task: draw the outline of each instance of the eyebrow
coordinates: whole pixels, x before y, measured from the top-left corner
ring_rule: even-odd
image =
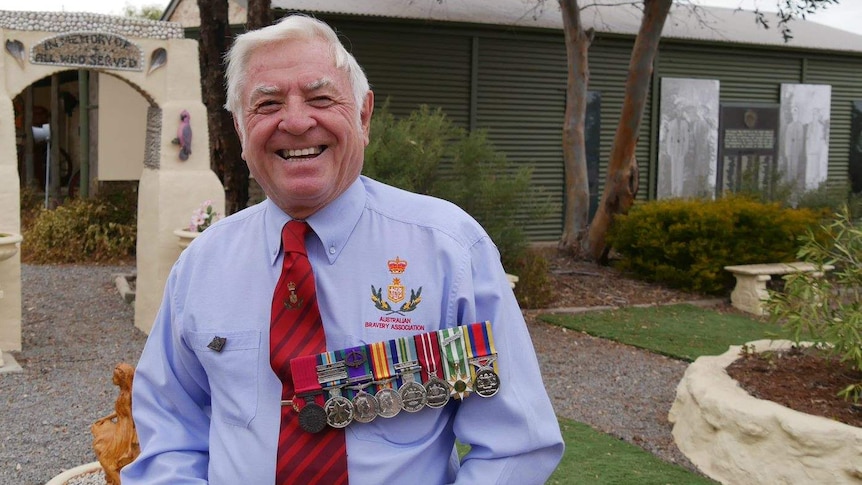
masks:
[[[278,87],[270,85],[262,85],[254,88],[250,94],[249,98],[252,103],[258,98],[263,96],[267,96],[279,93],[281,91]]]
[[[324,77],[308,83],[303,86],[303,90],[307,92],[316,91],[331,85],[332,81],[328,78]]]

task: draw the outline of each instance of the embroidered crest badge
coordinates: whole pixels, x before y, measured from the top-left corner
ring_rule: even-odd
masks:
[[[381,311],[387,312],[387,315],[396,313],[402,315],[406,312],[410,312],[416,309],[421,300],[421,294],[422,286],[415,290],[410,288],[410,298],[405,302],[396,310],[392,306],[401,303],[407,298],[407,288],[403,285],[400,277],[397,276],[392,279],[392,283],[387,286],[386,298],[384,299],[382,291],[382,285],[378,288],[371,284],[371,299],[377,309]],[[407,261],[403,260],[396,256],[396,258],[387,262],[388,269],[391,274],[400,276],[404,274],[408,265]]]
[[[394,303],[399,303],[404,300],[405,296],[405,287],[400,284],[400,278],[393,278],[392,284],[388,285],[388,299]]]
[[[288,285],[289,294],[288,299],[284,300],[284,304],[286,309],[292,310],[301,308],[303,304],[303,299],[298,296],[296,292],[296,284],[293,282],[289,282]]]

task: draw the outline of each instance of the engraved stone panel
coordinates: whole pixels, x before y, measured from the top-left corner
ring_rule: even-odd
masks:
[[[104,68],[116,70],[122,70],[141,71],[143,67],[143,53],[139,46],[121,36],[112,34],[88,32],[78,32],[74,33],[62,34],[45,39],[32,47],[30,53],[30,61],[35,64],[40,64]]]
[[[719,140],[719,162],[716,191],[718,196],[725,192],[734,192],[742,190],[771,193],[776,177],[776,159],[777,153],[779,104],[737,103],[726,103],[721,106],[721,111]]]
[[[827,177],[830,115],[831,85],[781,84],[781,113],[780,122],[779,169],[783,179],[794,186],[794,193],[797,197],[804,191],[816,189]]]
[[[585,121],[585,144],[590,202],[589,219],[591,220],[597,209],[599,201],[599,182],[601,119],[601,92],[597,91],[588,91],[587,96],[587,103]]]
[[[680,197],[711,197],[715,191],[717,166],[719,99],[719,80],[662,78],[661,83],[658,171],[657,178],[657,198]]]
[[[849,161],[849,168],[851,185],[853,193],[862,193],[862,100],[852,102],[851,121],[850,154]]]

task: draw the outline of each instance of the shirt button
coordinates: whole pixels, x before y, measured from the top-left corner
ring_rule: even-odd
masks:
[[[336,253],[336,249],[335,246],[330,246],[329,251],[330,254],[334,254]]]

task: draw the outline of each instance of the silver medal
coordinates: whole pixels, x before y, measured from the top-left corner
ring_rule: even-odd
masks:
[[[343,428],[350,424],[353,419],[354,412],[353,405],[349,399],[340,395],[335,395],[326,401],[324,408],[327,424],[335,428]]]
[[[378,415],[385,418],[389,418],[395,416],[400,412],[402,405],[402,398],[393,388],[384,388],[379,390],[378,390],[375,396],[379,405]]]
[[[426,390],[427,406],[433,408],[439,408],[445,406],[448,402],[450,398],[450,387],[448,383],[434,376],[429,376],[429,379],[425,382],[424,386]]]
[[[375,396],[364,391],[360,391],[353,399],[354,420],[361,423],[366,423],[370,422],[378,415],[379,409],[379,404]]]
[[[402,409],[408,412],[416,412],[422,409],[426,405],[427,399],[427,392],[425,387],[418,383],[412,380],[405,383],[398,390],[402,400]]]
[[[482,397],[490,397],[495,395],[499,391],[500,383],[499,376],[490,368],[482,368],[477,371],[473,387],[475,392]]]

